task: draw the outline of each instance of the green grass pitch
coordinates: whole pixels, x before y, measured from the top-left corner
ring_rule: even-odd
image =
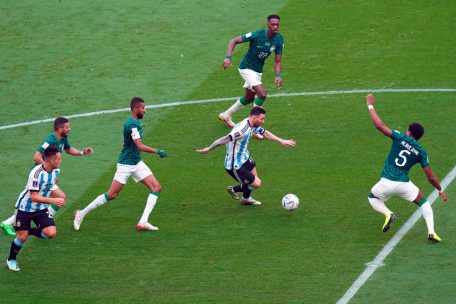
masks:
[[[250,149],[264,185],[252,195],[264,203],[258,208],[240,206],[225,193],[225,186],[234,182],[223,170],[224,147],[202,156],[194,151],[229,132],[217,119],[217,114],[235,101],[194,104],[148,110],[143,121],[146,144],[167,150],[169,159],[142,154],[164,187],[150,220],[161,229],[156,233],[142,233],[134,230],[145,204],[147,189],[130,180],[118,199],[88,214],[78,233],[72,229],[73,212],[109,188],[122,142],[121,128],[129,112],[72,118],[70,141],[77,148],[92,145],[96,154],[82,158],[64,155],[59,185],[68,194],[68,202],[56,218],[58,237],[48,242],[30,238],[18,257],[22,272],[13,274],[3,267],[0,272],[0,303],[336,303],[370,262],[417,208],[397,198],[387,203],[398,216],[389,234],[380,233],[383,219],[367,202],[367,194],[378,178],[391,142],[372,127],[362,93],[277,97],[266,99],[266,128],[282,137],[295,139],[298,145],[290,150],[268,141],[251,141]],[[242,83],[236,68],[247,46],[238,46],[233,57],[234,68],[224,72],[221,66],[228,41],[236,35],[264,27],[266,15],[278,12],[285,41],[282,92],[273,87],[272,57],[268,60],[263,79],[269,94],[340,90],[406,88],[455,88],[456,8],[454,1],[187,1],[4,1],[0,2],[0,119],[1,126],[40,119],[127,107],[131,96],[143,96],[148,104],[240,96]],[[456,187],[454,182],[447,190],[450,199],[445,205],[438,199],[433,206],[437,231],[444,241],[438,245],[427,244],[424,219],[419,221],[354,297],[350,303],[454,303],[456,230],[454,226]],[[422,121],[427,131],[421,142],[427,150],[433,169],[441,180],[455,166],[456,128],[454,92],[378,92],[376,111],[389,126],[403,131],[411,121]],[[51,130],[51,123],[0,130],[1,161],[0,220],[11,216],[17,195],[22,191],[37,146]],[[296,193],[303,203],[294,213],[281,209],[280,200],[287,193]],[[420,168],[414,168],[410,177],[428,195],[432,190]],[[12,238],[0,233],[0,262],[6,260]],[[248,114],[245,110],[235,115],[236,122]]]

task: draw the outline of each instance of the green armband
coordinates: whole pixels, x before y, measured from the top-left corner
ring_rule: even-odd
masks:
[[[231,59],[233,57],[230,55],[226,55],[225,58],[227,59]]]
[[[275,76],[276,77],[281,77],[281,74],[280,73],[276,73]]]

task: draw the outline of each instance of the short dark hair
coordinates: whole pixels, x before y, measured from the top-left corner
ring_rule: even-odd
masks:
[[[256,106],[254,106],[250,111],[250,116],[257,116],[262,114],[266,114],[266,112],[263,108]]]
[[[410,124],[408,128],[411,134],[414,139],[419,140],[424,134],[424,128],[420,123],[416,122]]]
[[[133,97],[131,101],[130,106],[131,110],[133,110],[133,109],[138,107],[140,103],[144,103],[144,100],[142,98],[138,97]]]
[[[54,121],[54,130],[58,130],[58,129],[63,127],[64,124],[69,122],[69,120],[67,118],[63,117],[57,117]]]
[[[268,22],[270,19],[276,19],[280,20],[280,17],[276,14],[272,14],[268,16],[267,18]]]
[[[55,155],[60,152],[57,147],[53,146],[48,146],[44,151],[44,159],[46,159]]]

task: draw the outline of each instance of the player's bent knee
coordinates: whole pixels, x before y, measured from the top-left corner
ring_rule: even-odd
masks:
[[[22,236],[24,235],[19,235],[16,231],[16,237],[20,242],[25,243],[28,237],[26,236],[28,235]]]
[[[56,237],[56,231],[55,233],[47,234],[45,234],[47,238],[48,239],[52,239]]]
[[[258,98],[262,99],[264,102],[265,98],[266,100],[267,94],[266,92],[262,92],[258,94],[257,93]]]
[[[161,192],[161,185],[159,184],[157,185],[156,185],[150,188],[152,188],[152,191],[157,192]]]
[[[52,239],[56,237],[56,235],[57,231],[55,227],[56,226],[53,226],[43,229],[43,234],[47,237],[45,238]]]
[[[260,188],[261,184],[261,180],[260,179],[256,177],[254,181],[254,182],[250,185],[256,189]]]

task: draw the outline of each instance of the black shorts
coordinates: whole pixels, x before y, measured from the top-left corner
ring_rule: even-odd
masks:
[[[255,168],[256,164],[254,160],[250,157],[238,170],[234,169],[230,170],[226,169],[227,173],[231,176],[237,181],[244,184],[251,184],[255,180],[255,176],[251,171]]]
[[[15,231],[29,230],[32,219],[38,229],[43,229],[51,226],[55,226],[55,223],[52,217],[49,213],[48,209],[38,211],[34,212],[27,212],[19,210],[16,210],[16,216],[14,226]]]

